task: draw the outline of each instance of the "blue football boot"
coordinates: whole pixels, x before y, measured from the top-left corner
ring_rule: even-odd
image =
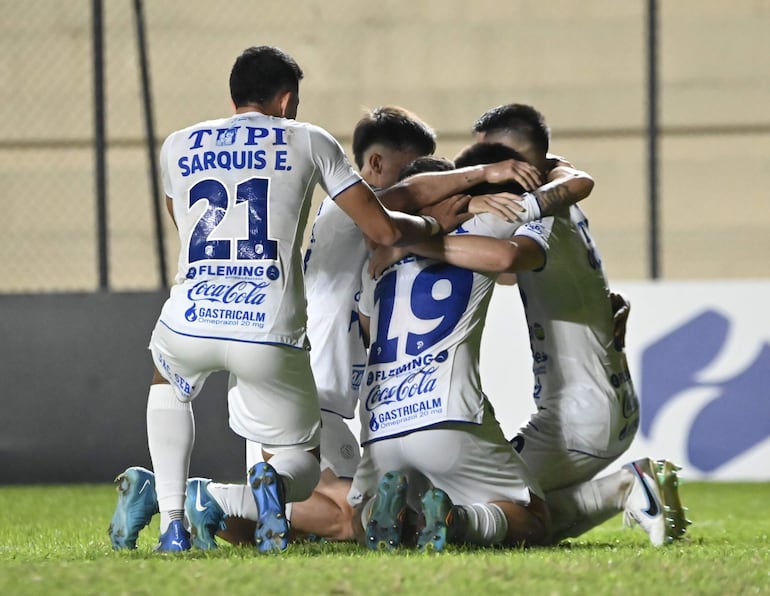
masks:
[[[261,552],[281,551],[287,549],[289,536],[289,523],[285,513],[285,499],[282,479],[271,465],[265,462],[259,462],[248,471],[248,479],[257,506],[258,516],[254,537],[257,548]]]
[[[393,550],[401,545],[404,521],[406,514],[406,502],[408,483],[406,475],[399,471],[392,471],[383,475],[379,482],[372,509],[366,527],[366,546],[373,550]]]
[[[455,509],[448,495],[442,489],[434,488],[425,493],[421,500],[423,526],[417,537],[417,546],[420,551],[428,552],[433,551],[438,552],[443,550],[447,544],[453,540],[458,529],[455,517]]]
[[[109,528],[109,535],[114,549],[135,549],[139,531],[149,524],[153,515],[158,512],[158,505],[155,487],[155,478],[153,472],[141,467],[131,467],[116,477],[115,481],[118,494],[118,501]]]
[[[226,515],[217,502],[208,491],[207,487],[211,480],[202,478],[192,478],[187,481],[185,508],[185,514],[189,523],[193,546],[200,549],[209,550],[217,548],[215,533],[226,528],[225,521]]]
[[[158,543],[153,550],[159,552],[177,552],[186,551],[191,549],[190,534],[185,528],[182,520],[175,520],[170,523],[166,532],[160,535]]]

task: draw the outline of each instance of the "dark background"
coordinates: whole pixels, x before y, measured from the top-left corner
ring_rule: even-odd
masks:
[[[105,293],[0,296],[0,480],[0,484],[108,482],[127,467],[137,464],[151,468],[146,436],[145,414],[148,388],[152,373],[152,360],[146,345],[167,292]],[[244,477],[244,441],[230,430],[227,423],[226,372],[211,375],[193,404],[196,423],[196,443],[191,463],[191,475],[232,481]]]

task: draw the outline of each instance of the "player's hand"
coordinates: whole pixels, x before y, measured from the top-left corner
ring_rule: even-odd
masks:
[[[521,221],[521,217],[526,211],[522,204],[522,200],[520,196],[512,193],[496,193],[492,194],[480,195],[472,197],[468,206],[468,211],[476,215],[483,213],[490,213],[502,219],[511,223]]]
[[[488,164],[485,168],[486,181],[493,184],[498,184],[513,181],[519,183],[525,190],[530,191],[540,186],[542,182],[542,176],[538,169],[526,162],[513,159],[503,161],[493,164]]]
[[[373,279],[380,277],[385,270],[395,263],[399,261],[409,254],[407,247],[389,247],[378,245],[373,251],[370,257],[368,267],[368,272]]]
[[[466,221],[472,218],[473,214],[468,212],[468,207],[471,197],[466,194],[458,194],[449,197],[435,204],[424,208],[420,211],[420,215],[428,215],[434,217],[438,222],[441,228],[441,232],[445,234],[454,230]]]
[[[625,348],[625,338],[627,327],[627,323],[630,312],[630,303],[626,297],[619,293],[610,292],[610,300],[612,308],[614,325],[613,332],[614,337],[613,341],[615,349],[619,351]]]

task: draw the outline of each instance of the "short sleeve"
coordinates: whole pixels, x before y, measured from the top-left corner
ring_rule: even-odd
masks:
[[[360,176],[353,168],[338,141],[330,134],[322,128],[315,126],[311,126],[310,131],[312,158],[320,173],[320,183],[322,187],[330,197],[334,198],[346,189],[362,180]]]
[[[547,254],[549,250],[549,240],[553,231],[554,221],[554,217],[547,217],[540,220],[533,221],[523,225],[517,229],[515,236],[526,236],[536,241],[543,249]]]

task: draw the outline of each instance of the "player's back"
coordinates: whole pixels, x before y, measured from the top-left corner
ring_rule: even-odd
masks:
[[[494,284],[494,276],[457,267],[434,260],[410,255],[387,269],[375,283],[365,277],[361,301],[361,312],[371,317],[369,359],[361,392],[362,443],[446,421],[480,422],[483,416],[484,402],[479,371],[480,344],[487,310]],[[514,226],[488,213],[468,221],[455,234],[469,233],[504,238],[510,237]]]
[[[332,197],[360,179],[352,170],[337,142],[322,129],[305,123],[248,112],[224,119],[203,122],[171,134],[164,144],[160,156],[166,193],[172,200],[181,246],[178,271],[171,304],[164,308],[161,320],[177,332],[202,336],[304,346],[306,317],[300,249],[314,187],[319,181]]]
[[[366,353],[358,321],[358,303],[361,285],[361,271],[368,254],[363,234],[355,223],[329,196],[322,201],[313,226],[305,257],[305,281],[308,303],[308,333],[311,345],[310,358],[318,390],[320,407],[349,419],[354,415],[361,379],[365,365]]]
[[[589,233],[587,220],[581,209],[575,205],[570,208],[568,216],[553,217],[522,226],[516,234],[525,234],[548,246],[546,264],[541,270],[524,272],[518,274],[518,283],[528,322],[537,395],[542,400],[574,391],[575,387],[599,387],[610,393],[629,381],[625,355],[614,348],[612,308],[610,304],[608,283],[597,248]]]

